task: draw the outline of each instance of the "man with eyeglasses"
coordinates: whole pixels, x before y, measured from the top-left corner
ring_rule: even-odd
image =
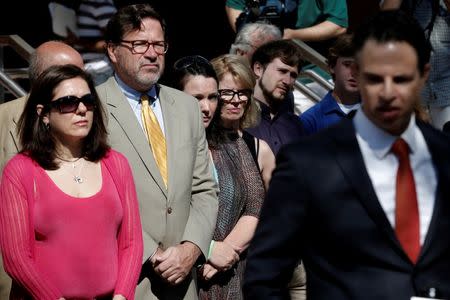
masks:
[[[293,142],[303,136],[303,131],[301,123],[298,118],[293,112],[289,99],[289,95],[293,88],[295,81],[298,76],[301,65],[301,53],[299,47],[293,42],[289,40],[277,40],[265,44],[258,48],[254,53],[252,57],[252,68],[257,78],[254,92],[254,96],[261,108],[261,122],[257,127],[248,129],[249,133],[256,137],[264,140],[268,143],[275,155],[283,145]]]
[[[111,146],[125,155],[132,167],[140,208],[144,242],[144,254],[140,283],[136,292],[136,299],[198,299],[194,267],[205,262],[216,221],[218,206],[216,184],[212,175],[200,109],[195,98],[190,95],[157,83],[165,67],[165,54],[168,49],[165,33],[165,22],[155,10],[147,4],[137,4],[123,7],[110,19],[106,31],[107,51],[115,72],[106,82],[98,87],[99,96],[106,104],[108,112],[108,124],[109,138]]]

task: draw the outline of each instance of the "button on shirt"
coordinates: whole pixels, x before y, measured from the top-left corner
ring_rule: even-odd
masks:
[[[282,145],[291,143],[299,139],[303,136],[303,130],[302,125],[297,115],[296,115],[290,110],[288,105],[284,105],[272,119],[270,115],[270,108],[259,100],[258,103],[261,109],[261,120],[259,125],[253,128],[245,129],[252,135],[267,142],[275,155],[277,154]]]
[[[399,137],[393,136],[374,125],[361,110],[358,110],[353,120],[356,132],[357,139],[365,164],[368,173],[380,204],[393,228],[395,228],[395,203],[396,177],[399,163],[397,157],[390,151],[393,143]],[[434,207],[437,182],[437,177],[430,153],[423,134],[417,126],[413,115],[407,128],[401,136],[407,143],[410,149],[410,161],[416,188],[419,212],[420,232],[420,243],[423,244],[431,219]]]
[[[142,93],[137,91],[133,89],[127,85],[115,74],[115,78],[120,88],[124,94],[140,125],[144,133],[146,132],[142,122],[141,111],[141,105],[140,98]],[[157,118],[163,134],[165,137],[165,130],[164,123],[161,106],[157,91],[155,84],[147,93],[150,99],[157,99],[151,103],[150,102],[150,106]],[[148,136],[145,134],[146,137]]]

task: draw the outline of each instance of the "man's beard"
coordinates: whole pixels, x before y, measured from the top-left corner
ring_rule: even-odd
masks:
[[[276,97],[273,93],[273,91],[269,91],[264,84],[262,78],[260,79],[258,83],[264,97],[266,101],[272,109],[278,110],[276,109],[282,104],[284,99],[285,99],[286,95],[285,95],[281,97]]]

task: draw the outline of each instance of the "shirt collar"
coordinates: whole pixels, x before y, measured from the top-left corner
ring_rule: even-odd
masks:
[[[261,101],[255,98],[255,99],[257,102],[261,110],[261,115],[263,116],[267,116],[267,114],[270,118],[270,110],[269,106],[264,103]]]
[[[346,115],[344,113],[340,108],[336,101],[336,100],[333,96],[331,91],[327,93],[327,94],[322,100],[321,102],[323,103],[322,106],[323,111],[325,114],[329,114],[333,112],[337,112],[342,115]]]
[[[121,80],[117,74],[114,74],[116,81],[126,97],[127,98],[135,101],[140,102],[140,98],[142,93],[130,87],[125,83]],[[158,95],[156,87],[156,85],[153,85],[151,89],[147,92],[147,94],[150,98],[151,99],[158,99]]]
[[[261,110],[261,116],[270,120],[272,119],[271,116],[271,111],[269,106],[261,101],[255,98],[254,98],[257,102]],[[291,112],[288,101],[287,100],[289,99],[285,99],[282,101],[284,101],[276,115],[272,118],[275,119],[281,115],[288,114]]]
[[[400,137],[406,141],[412,154],[417,150],[417,144],[414,132],[416,126],[415,115],[412,114],[407,128],[400,136],[394,136],[383,130],[370,121],[360,107],[357,112],[353,120],[356,131],[361,138],[366,141],[368,146],[372,149],[377,158],[382,159],[390,152],[392,145],[396,139]]]

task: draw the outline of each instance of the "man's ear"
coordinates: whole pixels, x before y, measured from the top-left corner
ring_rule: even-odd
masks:
[[[44,123],[44,124],[48,124],[49,122],[48,113],[43,114],[43,112],[44,106],[41,104],[37,104],[36,107],[36,111],[39,116],[41,116]]]
[[[258,79],[261,78],[262,74],[264,70],[264,66],[260,63],[259,62],[255,62],[253,65],[253,71]]]
[[[116,45],[115,45],[111,43],[107,43],[106,47],[108,56],[109,56],[110,60],[114,63],[118,62],[117,61],[116,54],[115,56]]]

